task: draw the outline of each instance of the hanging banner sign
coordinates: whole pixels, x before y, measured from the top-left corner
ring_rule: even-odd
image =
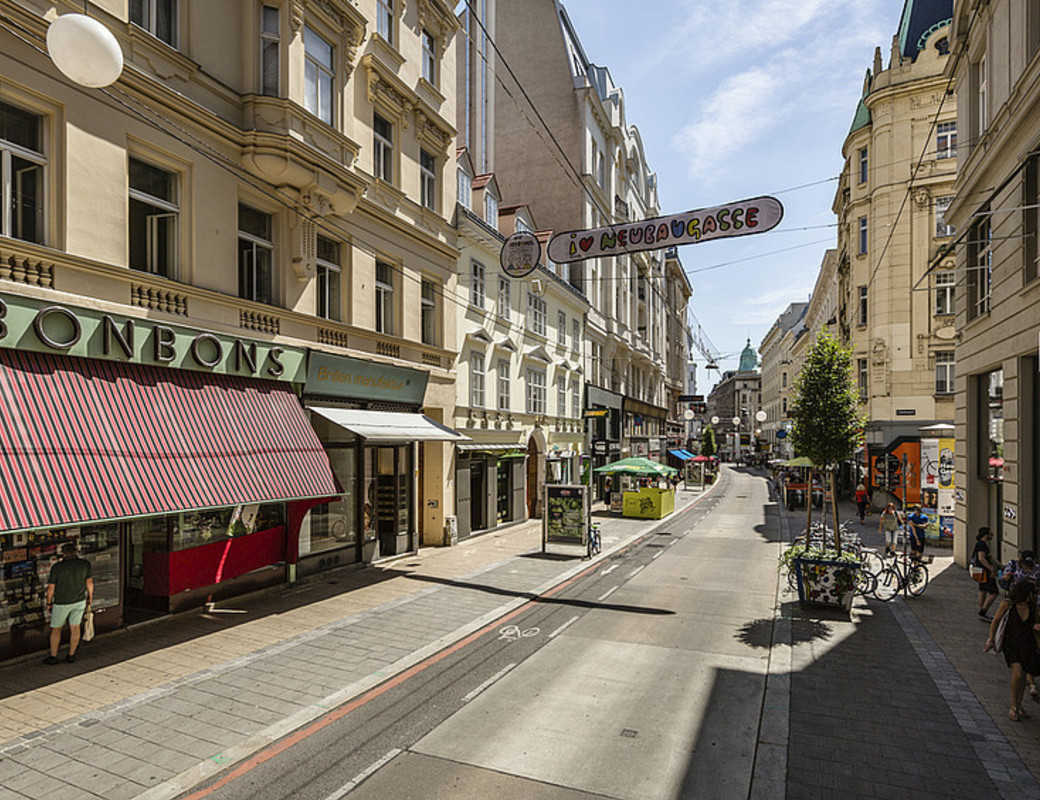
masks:
[[[579,231],[571,231],[558,234],[550,240],[547,250],[548,257],[555,263],[572,262],[602,256],[610,256],[764,232],[774,229],[783,218],[783,207],[779,200],[771,197],[759,197],[711,208],[695,210],[671,216],[654,218],[632,223]]]

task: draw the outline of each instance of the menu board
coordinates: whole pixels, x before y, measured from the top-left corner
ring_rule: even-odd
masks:
[[[544,540],[548,543],[582,545],[586,544],[587,524],[586,502],[587,496],[587,487],[580,485],[566,485],[546,484],[545,489]]]

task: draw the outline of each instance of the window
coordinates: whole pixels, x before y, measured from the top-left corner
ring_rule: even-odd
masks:
[[[0,101],[0,197],[4,203],[0,220],[0,235],[40,244],[44,244],[44,171],[46,160],[42,152],[42,117]]]
[[[869,163],[868,156],[868,148],[859,148],[859,184],[865,184],[868,180]]]
[[[177,204],[177,179],[176,174],[131,157],[129,163],[129,264],[131,268],[171,278],[176,275],[179,208]]]
[[[421,286],[421,329],[422,340],[423,344],[439,345],[439,338],[437,334],[437,287],[434,281],[423,279]]]
[[[935,214],[935,237],[947,237],[955,234],[955,227],[945,223],[945,215],[953,200],[953,196],[942,196],[935,198],[934,208]]]
[[[532,232],[532,228],[527,222],[527,221],[520,217],[516,217],[515,222],[515,232],[519,233],[524,232]]]
[[[526,411],[530,414],[544,414],[546,401],[546,372],[530,368],[526,372]]]
[[[424,149],[420,149],[421,202],[424,207],[433,211],[437,210],[436,158]]]
[[[437,86],[436,74],[437,58],[436,43],[432,34],[428,30],[423,30],[421,35],[422,45],[422,76],[431,84]]]
[[[954,394],[955,363],[955,353],[952,351],[940,351],[935,353],[935,394]]]
[[[485,359],[483,354],[479,353],[472,353],[470,360],[470,406],[476,408],[483,408],[485,404]]]
[[[506,359],[499,359],[497,364],[498,410],[508,410],[511,402],[510,389],[510,362]]]
[[[279,96],[280,90],[280,11],[278,7],[263,5],[262,9],[261,30],[261,62],[260,66],[261,74],[261,94],[268,96]]]
[[[867,217],[864,216],[859,218],[858,226],[859,234],[859,238],[858,253],[861,255],[868,253],[868,222]]]
[[[175,30],[176,26],[176,0],[130,0],[129,7],[129,21],[142,28],[152,35],[172,46],[176,46]]]
[[[1040,243],[1037,238],[1040,234],[1040,156],[1032,156],[1024,170],[1023,195],[1023,234],[1024,282],[1028,283],[1038,277],[1038,259],[1040,259]],[[1040,8],[1035,14],[1040,22]]]
[[[375,284],[376,318],[375,323],[377,332],[390,335],[394,335],[394,268],[389,262],[377,261]]]
[[[507,320],[511,317],[511,285],[509,280],[501,277],[499,277],[497,310],[500,317]]]
[[[788,402],[785,396],[782,400],[782,413],[786,418],[788,411]]]
[[[575,378],[571,382],[572,401],[571,410],[571,416],[575,418],[581,418],[582,414],[581,407],[581,388],[579,380]]]
[[[373,167],[375,176],[389,183],[393,183],[393,125],[375,113],[373,120],[374,141],[373,146]]]
[[[581,327],[581,322],[577,319],[572,319],[572,349],[580,353]]]
[[[479,308],[484,308],[486,296],[485,291],[486,286],[485,281],[485,269],[484,265],[474,260],[471,264],[470,299],[470,303]]]
[[[328,124],[333,124],[334,69],[334,52],[332,46],[309,27],[304,26],[305,80],[304,103],[306,110]]]
[[[470,211],[472,208],[472,179],[470,175],[461,169],[458,172],[458,203]]]
[[[955,284],[955,275],[953,271],[944,271],[935,274],[935,315],[953,315],[955,312],[954,300]]]
[[[782,388],[787,388],[788,384],[788,373],[782,372],[782,378],[781,382]]]
[[[528,329],[537,335],[545,336],[546,330],[546,302],[532,293],[528,293],[528,301],[527,324]]]
[[[566,386],[566,379],[561,375],[557,380],[557,400],[556,417],[562,417],[566,415],[566,401],[567,397]]]
[[[239,207],[238,256],[238,270],[239,296],[245,299],[268,304],[272,303],[273,269],[273,258],[274,248],[272,236],[272,216],[240,203]]]
[[[868,324],[868,288],[866,285],[858,287],[858,304],[857,325],[864,326]]]
[[[317,275],[317,316],[335,321],[341,319],[341,305],[340,301],[341,283],[341,271],[340,248],[339,243],[326,237],[317,235],[317,257],[316,261]]]
[[[394,17],[393,0],[377,0],[377,32],[390,44],[394,44],[393,31],[393,23]]]
[[[497,229],[498,223],[498,200],[490,191],[485,190],[485,221],[492,227]]]
[[[557,328],[558,335],[557,342],[560,347],[566,347],[566,333],[567,329],[566,324],[567,318],[564,312],[560,311],[558,314],[558,330]]]
[[[861,358],[857,360],[857,382],[860,402],[865,402],[868,398],[868,362],[866,358]]]
[[[599,186],[605,190],[607,189],[606,168],[606,161],[605,154],[600,151],[596,151],[596,179]]]
[[[957,142],[956,121],[938,123],[937,127],[936,142],[936,155],[937,159],[952,158],[956,156],[956,146]]]
[[[985,56],[978,63],[976,69],[976,81],[977,95],[976,93],[978,134],[981,136],[988,126],[988,85],[987,68]]]
[[[992,248],[990,221],[988,216],[981,219],[972,226],[968,239],[967,289],[968,293],[968,318],[972,319],[990,310],[990,298],[992,275]]]

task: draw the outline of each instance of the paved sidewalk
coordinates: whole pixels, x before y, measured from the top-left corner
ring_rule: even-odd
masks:
[[[364,569],[331,573],[280,590],[224,603],[224,613],[192,612],[100,638],[82,647],[77,664],[42,667],[40,656],[0,667],[0,799],[45,798],[52,800],[91,798],[173,798],[198,782],[471,633],[586,567],[579,559],[522,558],[541,549],[540,519],[467,541],[456,547],[423,550],[420,554]],[[602,516],[603,555],[665,523]],[[677,513],[705,494],[679,490]]]
[[[936,548],[930,586],[921,598],[897,598],[890,603],[857,599],[851,617],[823,609],[799,609],[796,594],[785,588],[781,596],[781,618],[789,621],[785,635],[790,651],[787,775],[787,798],[847,797],[882,798],[1040,798],[1040,788],[1034,776],[1040,772],[1040,705],[1034,719],[1016,724],[1006,719],[1008,671],[1003,662],[980,653],[987,630],[974,617],[975,596],[962,569],[953,564],[949,551]],[[884,547],[875,513],[860,528],[865,544]],[[789,533],[804,528],[804,516],[780,509]],[[841,520],[854,517],[854,503],[839,503]]]

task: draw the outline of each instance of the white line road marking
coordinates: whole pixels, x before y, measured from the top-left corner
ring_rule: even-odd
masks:
[[[557,629],[548,635],[550,639],[555,637],[572,624],[580,618],[576,615],[571,618]]]
[[[601,601],[605,599],[621,587],[619,586],[615,586],[609,590],[596,600]]]
[[[510,663],[496,674],[481,684],[463,697],[463,702],[469,702],[478,695],[502,677],[517,665],[516,663]]]
[[[646,567],[643,565],[638,567],[628,574],[628,579],[631,579],[633,577]]]
[[[619,565],[615,564],[602,571],[601,575],[605,575],[609,574],[615,570],[618,569]]]
[[[356,776],[346,784],[328,796],[325,800],[339,800],[350,792],[371,775],[399,754],[401,750],[396,748],[391,750],[381,758]]]
[[[661,556],[663,552],[663,551],[656,553],[652,556],[652,560],[654,560]]]

